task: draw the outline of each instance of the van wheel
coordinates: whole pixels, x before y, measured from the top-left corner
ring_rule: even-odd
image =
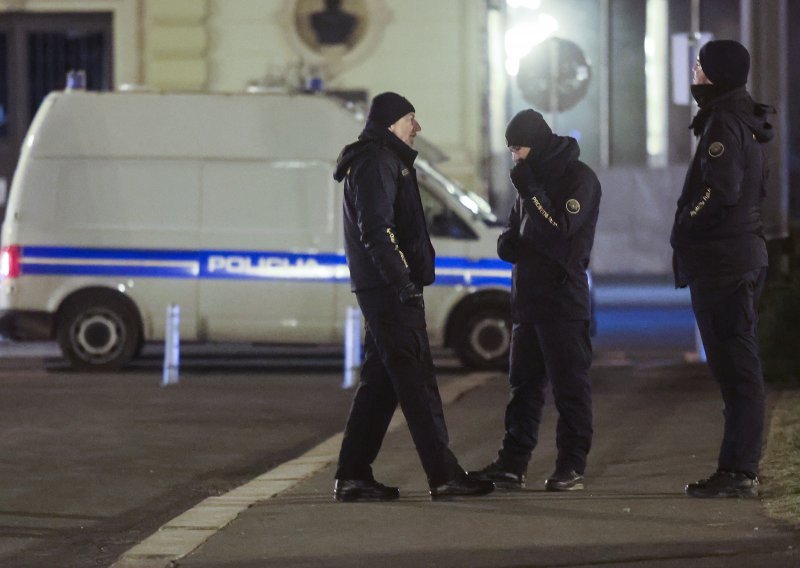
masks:
[[[467,318],[455,339],[454,346],[456,353],[465,366],[475,369],[499,369],[507,366],[511,341],[511,325],[508,308],[504,306],[481,307]]]
[[[112,371],[120,369],[133,358],[140,341],[141,334],[136,315],[130,303],[113,292],[102,290],[82,294],[71,299],[62,307],[58,318],[57,339],[62,352],[75,369],[86,371]]]

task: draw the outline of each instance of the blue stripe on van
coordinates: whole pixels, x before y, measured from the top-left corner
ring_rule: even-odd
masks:
[[[208,250],[198,251],[177,250],[55,247],[22,246],[20,263],[21,275],[101,276],[132,277],[267,280],[336,282],[350,281],[345,255],[296,253],[281,251]],[[458,285],[511,287],[511,266],[500,259],[470,259],[458,257],[438,257],[436,261],[436,285],[452,286]]]

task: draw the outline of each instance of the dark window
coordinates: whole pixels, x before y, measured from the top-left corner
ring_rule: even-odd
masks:
[[[82,70],[85,74],[85,87],[90,90],[109,90],[113,88],[112,41],[112,17],[110,13],[56,13],[0,12],[0,179],[9,184],[16,165],[21,144],[30,124],[42,101],[51,91],[65,89],[67,71]]]
[[[428,231],[431,236],[457,239],[473,239],[478,238],[470,227],[442,201],[435,194],[435,190],[428,185],[435,183],[422,175],[418,178],[420,189],[420,196],[427,225]]]
[[[67,72],[71,70],[84,70],[86,74],[86,89],[91,90],[99,90],[106,88],[104,60],[106,49],[104,33],[82,33],[68,31],[53,33],[30,33],[28,39],[29,109],[31,109],[31,118],[46,95],[51,91],[64,89]]]
[[[8,137],[9,132],[8,119],[9,110],[8,81],[7,34],[0,34],[0,139],[4,139]]]

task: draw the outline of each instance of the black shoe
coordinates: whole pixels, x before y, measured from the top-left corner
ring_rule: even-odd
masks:
[[[475,479],[493,482],[497,488],[510,489],[519,489],[525,487],[525,474],[513,472],[506,469],[496,462],[492,462],[487,466],[482,469],[468,472],[469,476]]]
[[[582,490],[584,489],[583,476],[572,470],[564,472],[556,471],[545,481],[545,489],[548,491],[569,491]]]
[[[399,499],[399,489],[395,487],[388,487],[374,480],[352,480],[336,479],[334,487],[334,499],[337,501],[347,502],[360,501],[387,501]]]
[[[474,478],[467,474],[463,473],[452,480],[439,486],[429,488],[432,500],[448,499],[453,498],[485,495],[492,492],[495,487],[493,482]]]
[[[714,473],[708,478],[686,485],[685,490],[686,494],[692,497],[703,498],[736,497],[740,497],[745,498],[758,496],[758,491],[759,481],[757,477],[751,477],[744,473],[733,472],[721,470]]]

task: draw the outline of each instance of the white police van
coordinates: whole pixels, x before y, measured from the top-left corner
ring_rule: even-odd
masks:
[[[343,250],[341,188],[331,177],[340,148],[354,140],[364,123],[351,108],[330,97],[295,94],[190,94],[139,92],[96,93],[72,91],[51,93],[42,104],[25,139],[9,197],[1,238],[0,283],[0,332],[14,339],[56,339],[72,366],[86,370],[117,370],[137,355],[145,341],[163,340],[167,305],[181,306],[181,340],[201,342],[267,342],[320,344],[342,342],[346,306],[355,304]],[[420,140],[417,167],[425,210],[437,255],[435,285],[426,288],[427,315],[432,346],[451,346],[467,366],[483,368],[505,364],[509,346],[509,299],[511,266],[496,258],[495,245],[499,230],[485,202],[467,193],[434,168],[437,151]]]

